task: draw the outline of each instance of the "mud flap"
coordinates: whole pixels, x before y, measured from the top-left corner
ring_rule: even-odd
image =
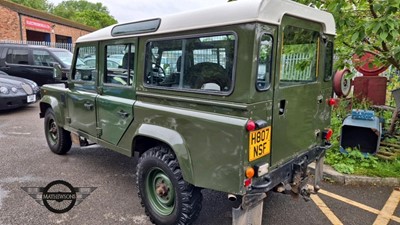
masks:
[[[262,225],[263,203],[263,199],[267,196],[264,192],[259,194],[250,194],[243,196],[242,200],[242,204],[237,208],[232,208],[232,225]]]
[[[323,175],[323,169],[324,157],[322,156],[323,157],[318,157],[316,160],[315,166],[315,170],[314,175],[315,175],[314,180],[314,192],[318,192],[320,188],[319,186],[321,179],[322,181]]]

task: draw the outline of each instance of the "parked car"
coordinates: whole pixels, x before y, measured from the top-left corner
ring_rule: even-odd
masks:
[[[8,44],[0,43],[0,71],[6,72],[8,75],[29,79],[36,82],[40,86],[51,83],[56,83],[56,81],[53,77],[53,65],[56,63],[60,65],[63,71],[68,72],[71,65],[72,59],[72,53],[65,49],[53,48],[45,46],[24,45],[16,44]]]
[[[122,61],[123,61],[124,54],[112,54],[107,57],[109,59],[114,59],[119,61],[117,62],[121,65],[122,65]]]
[[[37,84],[33,81],[27,79],[10,76],[4,72],[0,71],[0,110],[12,109],[28,105],[36,102],[40,97],[40,90]]]
[[[120,68],[121,66],[121,64],[118,59],[111,58],[107,58],[107,68]],[[96,58],[92,57],[88,58],[86,58],[82,59],[82,60],[87,67],[91,68],[95,68],[96,66],[95,67],[96,62]]]

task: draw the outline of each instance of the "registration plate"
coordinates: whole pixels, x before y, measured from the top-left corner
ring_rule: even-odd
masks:
[[[253,161],[269,154],[270,153],[271,137],[271,126],[268,127],[264,128],[263,128],[259,130],[251,131],[249,135],[249,161]]]
[[[36,95],[28,95],[27,97],[27,101],[28,103],[35,102],[36,102]]]

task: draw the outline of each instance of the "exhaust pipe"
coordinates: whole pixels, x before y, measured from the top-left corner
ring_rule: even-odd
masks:
[[[236,195],[230,194],[228,194],[228,199],[233,202],[234,201],[238,200],[237,199]]]

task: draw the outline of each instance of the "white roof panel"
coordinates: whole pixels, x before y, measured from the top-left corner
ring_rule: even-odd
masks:
[[[207,8],[175,14],[165,16],[161,17],[161,23],[159,29],[155,32],[149,34],[157,34],[180,31],[219,26],[251,22],[262,22],[279,25],[284,15],[290,15],[296,17],[305,19],[323,24],[324,29],[324,33],[336,35],[335,24],[333,16],[329,13],[288,0],[239,0]],[[112,37],[111,30],[116,25],[112,25],[81,37],[76,42],[82,42],[120,38],[125,36]],[[128,35],[125,37],[147,35],[150,33],[143,33],[145,34]],[[154,18],[147,18],[142,20],[156,19]]]

